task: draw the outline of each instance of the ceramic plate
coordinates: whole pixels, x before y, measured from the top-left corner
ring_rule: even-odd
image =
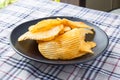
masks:
[[[10,42],[13,49],[19,54],[23,56],[32,60],[33,60],[44,63],[55,64],[74,64],[87,62],[96,58],[103,53],[104,53],[104,52],[108,45],[108,37],[104,31],[99,28],[99,27],[92,24],[86,21],[82,20],[78,18],[73,17],[57,16],[55,17],[50,17],[42,18],[26,22],[18,26],[14,29],[13,30],[11,33],[10,38]],[[75,21],[81,21],[93,27],[94,27],[95,31],[95,35],[93,41],[97,43],[97,46],[93,49],[94,53],[94,55],[89,55],[89,54],[82,57],[70,60],[50,60],[43,57],[38,50],[36,41],[32,40],[27,40],[20,42],[17,41],[18,37],[20,36],[27,31],[29,26],[32,25],[33,25],[40,21],[45,19],[58,18],[58,17],[61,18],[65,18]]]

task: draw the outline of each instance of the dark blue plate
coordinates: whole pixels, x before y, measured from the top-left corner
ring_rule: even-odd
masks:
[[[73,17],[59,16],[53,16],[55,17],[50,17],[42,18],[34,20],[29,21],[22,24],[16,27],[11,33],[10,38],[10,42],[13,49],[19,54],[29,59],[40,62],[44,63],[55,64],[74,64],[83,63],[87,62],[96,58],[103,53],[104,53],[104,52],[108,45],[108,37],[105,32],[98,27],[86,21],[82,20],[78,18]],[[43,57],[38,50],[37,44],[36,41],[32,40],[27,40],[20,42],[17,41],[19,36],[20,36],[27,31],[28,31],[28,27],[34,24],[35,24],[40,21],[46,19],[55,18],[59,18],[57,17],[61,18],[65,18],[75,21],[81,21],[93,27],[94,27],[95,31],[95,35],[93,41],[97,43],[97,46],[93,49],[94,53],[94,55],[89,55],[89,54],[82,57],[76,58],[77,59],[67,60],[50,60]]]

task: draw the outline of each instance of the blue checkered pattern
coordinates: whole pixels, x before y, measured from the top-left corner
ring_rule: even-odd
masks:
[[[120,80],[120,15],[113,14],[105,12],[90,9],[76,6],[68,4],[54,2],[47,0],[19,0],[19,1],[0,10],[0,80]],[[11,47],[9,41],[9,36],[12,30],[20,24],[27,21],[40,18],[47,17],[49,16],[72,16],[80,18],[85,20],[95,25],[96,25],[106,32],[109,38],[109,45],[107,49],[104,53],[94,60],[87,63],[82,64],[68,65],[58,65],[60,66],[54,65],[50,65],[33,61],[32,61],[21,56],[16,53]]]

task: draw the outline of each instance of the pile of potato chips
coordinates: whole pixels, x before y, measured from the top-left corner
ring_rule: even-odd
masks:
[[[18,41],[22,41],[28,39],[36,40],[38,44],[38,48],[40,52],[45,58],[57,60],[59,59],[64,60],[68,60],[83,56],[83,55],[88,54],[93,54],[92,47],[93,49],[96,45],[96,43],[92,41],[85,41],[86,35],[87,34],[93,34],[93,28],[89,26],[82,22],[73,21],[63,18],[64,19],[57,18],[55,19],[46,19],[41,21],[34,25],[30,26],[27,32],[22,35],[18,38]]]

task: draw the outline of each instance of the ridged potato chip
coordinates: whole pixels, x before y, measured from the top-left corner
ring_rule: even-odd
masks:
[[[74,21],[73,21],[66,19],[62,19],[62,21],[61,22],[65,25],[67,25],[71,27],[72,28],[86,28],[93,29],[93,28],[82,22]]]
[[[85,41],[86,35],[87,34],[93,34],[93,32],[91,30],[83,28],[79,28],[80,33],[81,31],[80,36],[80,42],[79,49],[81,52],[92,53],[94,52],[90,49],[96,46],[96,44],[95,43],[91,41],[90,43],[90,41],[88,42]]]
[[[33,33],[38,32],[42,32],[50,29],[54,27],[62,24],[60,20],[58,19],[45,19],[47,20],[43,20],[39,22],[33,26],[29,27],[29,31]]]
[[[49,30],[42,32],[32,33],[29,31],[25,33],[18,38],[18,41],[22,41],[28,39],[36,40],[47,41],[51,40],[55,38],[55,36],[57,36],[63,28],[63,25],[59,25]]]
[[[60,34],[64,34],[66,32],[71,30],[72,29],[68,26],[63,26],[65,27],[61,30]]]
[[[75,28],[57,37],[53,40],[45,42],[38,42],[38,48],[42,55],[47,58],[50,59],[58,59],[67,60],[79,57],[84,55],[88,53],[93,53],[91,50],[91,49],[93,46],[92,44],[87,44],[84,40],[85,34],[90,33],[92,32],[90,31],[83,30],[83,31],[87,31],[82,33],[81,30],[83,29],[79,29]],[[90,42],[93,43],[95,42]],[[92,45],[92,47],[90,46]]]
[[[64,59],[62,60],[67,59],[71,59],[75,57],[76,57],[76,56],[79,52],[79,47],[80,41],[79,43],[80,39],[79,35],[79,31],[78,29],[74,29],[72,30],[67,32],[57,37],[53,40],[46,42],[39,42],[38,44],[38,48],[42,55],[47,58],[50,59]]]

